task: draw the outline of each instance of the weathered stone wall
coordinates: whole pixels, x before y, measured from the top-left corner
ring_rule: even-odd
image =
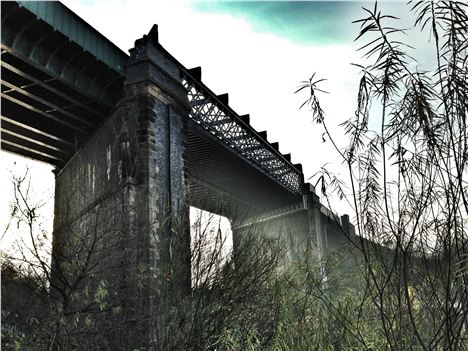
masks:
[[[95,328],[101,332],[104,338],[118,336],[118,344],[123,345],[127,336],[123,331],[136,323],[137,311],[131,311],[140,305],[139,298],[143,293],[139,283],[139,272],[145,261],[145,238],[139,222],[144,221],[146,203],[139,198],[142,185],[134,171],[139,165],[134,157],[130,158],[130,149],[137,146],[127,130],[133,128],[131,118],[138,116],[139,103],[123,102],[114,113],[56,177],[56,190],[53,247],[53,268],[54,292],[57,297],[62,299],[67,312],[75,310],[91,314]],[[108,294],[101,299],[96,299],[99,288]],[[113,314],[112,307],[119,313]],[[114,335],[106,335],[112,331]]]

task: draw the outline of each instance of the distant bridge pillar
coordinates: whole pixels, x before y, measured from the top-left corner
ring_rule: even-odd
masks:
[[[309,183],[304,183],[302,191],[302,198],[298,197],[298,202],[289,204],[283,207],[268,211],[252,217],[242,217],[233,223],[234,256],[241,254],[242,246],[249,235],[253,235],[256,237],[260,235],[278,242],[285,250],[286,265],[295,261],[305,259],[309,262],[319,262],[321,268],[323,267],[322,262],[325,256],[327,244],[327,230],[339,235],[340,229],[335,222],[325,218],[321,210],[321,203],[313,188]],[[325,274],[324,267],[321,272]]]
[[[326,232],[325,234],[326,227],[322,224],[321,205],[319,198],[309,183],[305,183],[303,191],[303,200],[307,213],[308,231],[310,243],[315,243],[307,248],[311,251],[315,251],[319,266],[320,266],[322,275],[325,274],[322,261],[324,257],[325,239]]]
[[[149,347],[153,341],[161,344],[166,322],[172,312],[171,307],[190,291],[190,248],[189,215],[186,197],[185,157],[186,139],[186,121],[190,108],[185,90],[181,84],[177,61],[158,44],[156,26],[148,35],[136,41],[127,65],[123,96],[108,119],[56,176],[56,190],[53,251],[53,273],[58,296],[66,297],[67,289],[76,288],[84,294],[74,306],[79,308],[87,303],[107,313],[104,318],[97,317],[98,331],[102,330],[112,349],[132,349]],[[69,269],[73,256],[83,273],[74,287],[77,270]],[[104,301],[101,306],[96,299],[105,287]]]

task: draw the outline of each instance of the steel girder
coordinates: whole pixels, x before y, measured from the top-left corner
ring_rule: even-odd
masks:
[[[182,74],[182,82],[187,91],[189,101],[192,107],[189,117],[220,141],[228,146],[252,165],[293,193],[300,193],[302,189],[303,175],[299,165],[294,165],[283,155],[279,152],[277,143],[270,144],[266,139],[266,133],[260,133],[255,131],[252,126],[227,106],[227,97],[220,98],[208,89],[200,80],[190,74],[189,70],[183,69]]]
[[[30,6],[47,9],[64,6],[60,4],[27,3],[25,7],[15,2],[2,2],[1,61],[1,95],[2,99],[1,116],[2,149],[61,167],[70,159],[80,145],[96,128],[103,120],[120,96],[122,89],[123,75],[84,49],[35,13],[31,12]]]
[[[232,213],[240,213],[241,207],[244,213],[249,216],[299,201],[297,194],[292,192],[264,173],[259,170],[246,161],[245,157],[236,152],[230,147],[216,138],[201,125],[190,119],[187,124],[186,170],[189,183],[189,202],[195,206],[215,213],[222,214],[212,210],[220,205],[226,210],[232,210]],[[206,201],[212,199],[206,196],[210,195],[218,200],[214,201]],[[199,190],[203,188],[204,192]]]

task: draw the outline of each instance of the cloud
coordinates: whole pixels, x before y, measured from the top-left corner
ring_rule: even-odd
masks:
[[[255,31],[262,33],[271,33],[288,39],[301,44],[325,45],[349,43],[353,38],[350,27],[357,4],[349,2],[337,2],[317,1],[309,2],[302,1],[257,2],[197,2],[192,5],[195,10],[206,13],[221,14],[228,14],[247,19],[252,25]]]

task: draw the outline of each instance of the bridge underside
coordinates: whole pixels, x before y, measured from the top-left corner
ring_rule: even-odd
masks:
[[[1,146],[2,150],[51,164],[61,169],[106,120],[117,102],[123,95],[123,85],[124,79],[123,66],[128,56],[108,43],[107,39],[90,35],[86,26],[74,25],[64,26],[66,18],[74,18],[69,10],[52,2],[34,7],[37,3],[2,2],[1,85]],[[260,212],[284,206],[298,201],[298,196],[273,178],[266,176],[264,172],[238,153],[244,149],[236,150],[220,141],[220,137],[209,132],[202,126],[189,119],[186,139],[187,161],[188,200],[191,205],[219,214],[231,217],[236,213],[254,215]],[[220,103],[216,97],[205,96],[212,111],[213,103]],[[221,121],[213,120],[214,125],[227,122],[228,116]]]
[[[1,149],[54,165],[59,169],[63,168],[81,147],[98,129],[108,117],[118,100],[123,96],[124,64],[128,59],[127,55],[119,50],[98,34],[92,33],[90,27],[66,8],[57,3],[2,2],[1,87],[2,104],[1,109]],[[297,201],[297,195],[273,178],[266,176],[264,172],[238,153],[245,149],[235,150],[203,127],[189,119],[188,123],[186,144],[187,154],[187,178],[189,186],[189,204],[214,213],[231,216],[236,211],[252,214],[278,207]],[[218,104],[217,115],[227,108],[209,90],[202,99],[209,101],[209,112]],[[230,119],[225,114],[222,121],[213,120],[212,132],[217,130],[218,126]],[[65,18],[73,19],[75,27],[66,24]],[[235,136],[241,143],[243,138],[251,138],[246,135],[242,138]],[[279,164],[269,151],[270,158]],[[275,172],[284,172],[281,167]],[[258,146],[251,152],[257,152]],[[198,108],[202,107],[197,100]]]
[[[282,207],[302,200],[269,178],[264,176],[251,166],[238,157],[230,150],[214,140],[208,133],[195,123],[189,121],[187,140],[187,165],[189,186],[188,191],[188,200],[191,205],[207,211],[225,216],[232,219],[237,216],[248,216],[253,215],[276,208]]]
[[[122,75],[117,72],[58,30],[15,2],[2,2],[1,60],[2,132],[1,149],[61,167],[67,162],[81,145],[105,118],[121,94]],[[48,6],[54,9],[58,6],[52,2]],[[30,6],[36,5],[31,1]]]

